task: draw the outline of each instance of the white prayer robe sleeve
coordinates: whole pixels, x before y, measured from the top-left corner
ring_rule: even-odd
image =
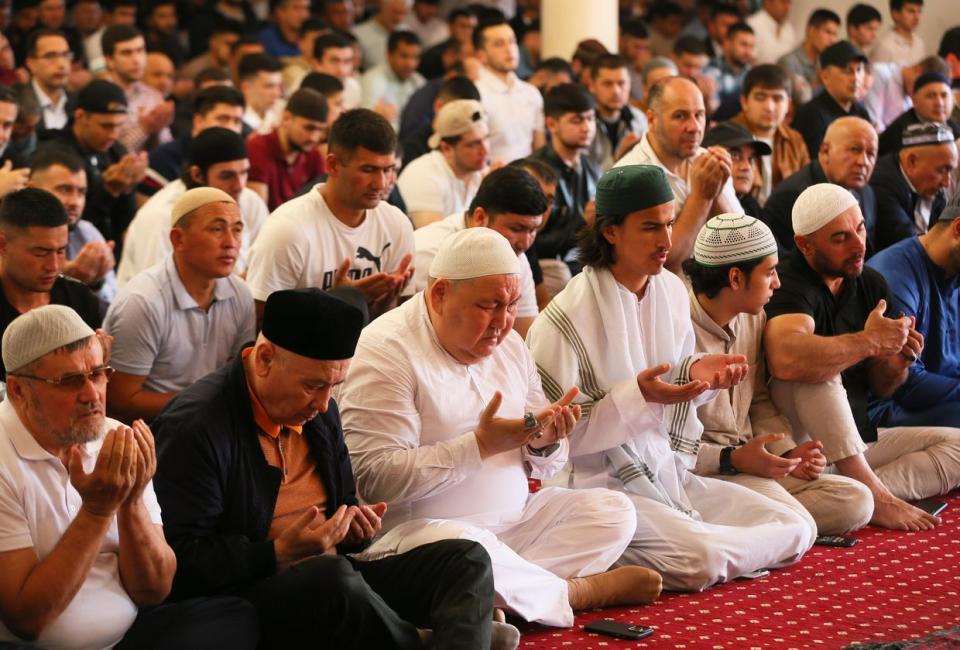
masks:
[[[536,297],[536,289],[529,260],[524,253],[518,256],[521,270],[520,274],[521,292],[521,296],[517,306],[517,318],[535,318],[539,313],[539,309]]]
[[[407,369],[383,349],[361,342],[356,354],[340,399],[343,406],[343,427],[360,494],[364,501],[398,503],[410,502],[438,494],[458,484],[469,475],[482,469],[482,461],[474,432],[470,431],[450,439],[427,445],[420,444],[421,419],[416,407],[416,382]]]
[[[635,377],[618,383],[598,400],[594,400],[584,392],[580,382],[580,369],[576,353],[563,336],[541,316],[536,323],[544,329],[535,336],[528,336],[527,341],[537,365],[548,399],[558,399],[571,386],[576,385],[582,390],[575,400],[583,409],[583,414],[569,437],[571,458],[598,453],[618,446],[637,436],[658,426],[662,420],[663,409],[660,405],[647,402],[640,391]]]

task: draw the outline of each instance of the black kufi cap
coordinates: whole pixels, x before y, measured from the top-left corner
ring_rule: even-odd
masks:
[[[343,360],[353,358],[360,333],[367,320],[362,298],[358,306],[355,295],[356,290],[351,289],[345,292],[340,287],[328,292],[315,288],[276,291],[269,296],[265,305],[262,332],[265,338],[274,344],[295,354],[318,360]]]
[[[243,139],[238,133],[223,127],[210,127],[202,131],[192,139],[189,145],[187,159],[190,164],[206,169],[214,164],[248,158],[247,148]]]

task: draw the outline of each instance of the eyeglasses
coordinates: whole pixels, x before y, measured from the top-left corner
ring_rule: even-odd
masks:
[[[88,380],[95,384],[106,383],[116,370],[109,366],[102,366],[85,373],[72,373],[64,375],[58,378],[46,378],[32,375],[13,373],[11,376],[42,381],[50,385],[65,389],[74,391],[82,389]]]
[[[38,58],[48,62],[55,61],[59,59],[64,59],[68,61],[72,61],[74,57],[74,53],[70,50],[62,52],[48,52],[32,58]]]

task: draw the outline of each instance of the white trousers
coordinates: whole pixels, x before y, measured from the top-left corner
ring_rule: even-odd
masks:
[[[482,544],[491,557],[495,587],[495,606],[508,609],[525,620],[558,627],[572,627],[574,619],[568,598],[566,579],[604,572],[620,557],[636,530],[636,516],[630,500],[618,492],[604,489],[574,490],[550,487],[531,495],[520,517],[496,526],[482,527],[460,520],[419,519],[405,522],[387,532],[368,549],[356,557],[360,559],[371,559],[405,552],[422,545],[444,539],[469,539]]]
[[[771,384],[771,396],[778,407],[791,422],[797,443],[810,439],[823,442],[823,452],[829,463],[862,453],[868,464],[891,493],[904,500],[915,500],[943,494],[960,485],[960,429],[945,427],[896,427],[879,429],[877,442],[864,444],[854,423],[845,391],[838,377],[827,382],[810,384],[774,380]]]
[[[728,581],[756,570],[786,566],[798,560],[813,544],[816,534],[807,516],[740,485],[691,474],[683,486],[692,506],[701,516],[702,520],[695,519],[654,500],[627,494],[636,507],[638,524],[635,536],[617,564],[646,566],[662,574],[664,589],[676,591],[700,591],[714,584]]]

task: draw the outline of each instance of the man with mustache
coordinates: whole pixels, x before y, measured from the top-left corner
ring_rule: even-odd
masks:
[[[782,252],[794,250],[794,235],[791,215],[794,204],[803,190],[812,185],[820,183],[831,183],[843,187],[851,192],[859,204],[866,232],[866,258],[878,250],[876,239],[877,221],[877,202],[873,186],[869,184],[877,159],[877,134],[870,122],[859,117],[849,116],[836,119],[828,128],[815,159],[778,184],[764,205],[761,218],[773,231]]]
[[[237,203],[228,193],[212,187],[199,187],[185,192],[173,206],[168,234],[173,251],[159,263],[138,274],[123,287],[110,307],[104,320],[104,327],[114,338],[111,362],[118,371],[108,389],[111,410],[124,418],[151,420],[174,395],[201,377],[221,367],[255,336],[255,315],[252,297],[247,285],[232,273],[239,255],[244,225]]]
[[[35,308],[50,304],[64,305],[73,308],[92,329],[100,327],[102,317],[100,304],[95,294],[80,282],[62,275],[69,238],[68,231],[69,218],[63,205],[52,193],[36,188],[27,188],[7,195],[0,207],[0,331],[5,330],[15,318]]]
[[[729,153],[723,147],[701,148],[701,144],[705,130],[706,114],[702,93],[696,83],[686,77],[669,77],[655,83],[649,91],[647,117],[650,128],[637,145],[615,164],[614,168],[630,165],[655,165],[664,169],[674,198],[675,221],[672,232],[672,245],[668,253],[666,268],[676,270],[692,254],[694,239],[707,218],[722,213],[742,213],[742,207],[736,197],[731,178],[732,163]]]
[[[836,472],[864,483],[874,495],[873,525],[908,531],[930,530],[941,520],[905,502],[946,493],[960,484],[960,430],[940,426],[875,428],[868,415],[868,396],[890,397],[906,380],[910,368],[922,353],[924,342],[911,317],[887,313],[887,285],[882,275],[864,265],[866,238],[863,216],[854,196],[844,187],[824,183],[808,187],[795,202],[792,216],[796,247],[778,267],[782,285],[765,308],[768,319],[763,338],[768,368],[774,379],[770,391],[776,405],[790,420],[797,442],[812,439],[821,442],[823,455]]]
[[[0,608],[0,644],[30,642],[38,647],[101,648],[201,649],[221,645],[245,649],[257,646],[258,627],[252,606],[236,598],[195,599],[174,604],[162,604],[170,592],[176,564],[174,553],[165,541],[159,508],[151,482],[157,464],[151,430],[139,419],[130,427],[104,417],[106,386],[113,369],[105,364],[102,342],[76,312],[62,305],[46,305],[16,319],[3,335],[3,361],[9,369],[7,398],[0,406]]]

